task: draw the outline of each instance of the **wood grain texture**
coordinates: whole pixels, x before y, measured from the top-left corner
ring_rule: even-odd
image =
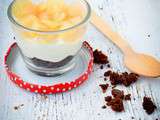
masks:
[[[62,94],[48,95],[47,98],[44,96],[27,92],[17,87],[11,82],[9,80],[4,72],[2,61],[3,60],[3,56],[7,48],[13,41],[13,34],[8,21],[6,13],[7,7],[10,2],[9,0],[0,0],[0,55],[0,72],[1,70],[0,79],[0,120],[68,120],[116,120],[120,119],[127,120],[131,120],[131,117],[134,116],[135,120],[155,120],[156,118],[160,118],[160,78],[154,79],[147,78],[141,77],[140,80],[133,85],[127,88],[122,86],[118,86],[118,88],[123,89],[127,93],[132,93],[132,100],[125,103],[125,112],[121,113],[116,113],[109,109],[102,109],[101,107],[104,103],[104,96],[101,91],[98,85],[103,82],[103,77],[104,70],[99,70],[99,66],[94,65],[94,71],[90,77],[88,81],[78,88],[72,91]],[[160,32],[160,19],[159,15],[160,7],[160,0],[89,0],[94,10],[107,21],[108,21],[115,31],[119,32],[122,36],[126,38],[132,47],[137,51],[147,53],[153,55],[160,60],[160,42],[159,38]],[[111,62],[112,69],[118,71],[123,71],[128,70],[124,67],[122,59],[122,55],[118,48],[108,40],[92,26],[90,24],[86,38],[93,47],[100,49],[108,55]],[[145,95],[150,96],[156,104],[158,109],[150,116],[145,113],[141,106],[143,97]],[[17,110],[14,110],[15,105],[16,106],[20,105],[25,104]],[[110,94],[109,89],[107,94]]]

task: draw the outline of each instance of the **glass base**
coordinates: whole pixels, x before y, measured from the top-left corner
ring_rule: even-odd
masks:
[[[72,60],[67,64],[61,67],[55,68],[46,68],[38,67],[33,64],[32,64],[29,62],[25,60],[24,61],[26,65],[27,68],[34,73],[38,74],[38,75],[50,77],[54,76],[58,76],[63,74],[69,71],[74,68],[75,64],[75,59]]]
[[[35,68],[27,64],[26,65],[27,68],[32,72],[38,75],[43,76],[49,77],[58,76],[63,74],[69,71],[74,68],[75,64],[76,63],[71,63],[73,64],[68,64],[60,68],[58,68],[54,69],[56,68],[48,70],[40,69]]]
[[[36,58],[36,61],[35,58],[29,58],[25,56],[21,53],[22,58],[23,56],[23,60],[25,63],[27,68],[34,73],[35,73],[41,76],[45,76],[49,77],[62,75],[63,74],[69,71],[74,68],[76,61],[75,63],[76,59],[75,61],[75,56],[70,57],[70,59],[67,58],[66,60],[64,59],[63,61],[59,62],[58,61],[56,66],[56,63],[54,63],[46,61],[41,60]]]

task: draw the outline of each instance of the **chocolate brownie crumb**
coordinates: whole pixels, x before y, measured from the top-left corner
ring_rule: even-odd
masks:
[[[105,78],[106,77],[110,76],[111,72],[110,69],[108,72],[107,70],[104,74]]]
[[[143,99],[143,103],[142,104],[143,108],[146,112],[146,113],[150,115],[151,114],[152,114],[157,107],[155,105],[152,101],[150,97],[146,97],[146,95]]]
[[[119,98],[123,99],[124,97],[124,92],[120,90],[116,89],[113,89],[111,92],[113,96],[113,97],[118,98]]]
[[[101,64],[100,69],[103,69],[103,65],[102,66]]]
[[[18,110],[18,108],[20,107],[16,106],[15,105],[14,110]]]
[[[134,119],[133,115],[131,118],[132,119]]]
[[[113,99],[112,98],[111,96],[107,96],[106,98],[105,96],[105,101],[108,102],[109,102]]]
[[[106,79],[108,78],[104,78],[104,81],[108,80]]]
[[[134,73],[130,73],[124,72],[120,74],[120,73],[109,71],[108,71],[104,73],[104,76],[108,76],[110,81],[112,85],[122,84],[126,86],[126,87],[131,85],[132,83],[136,82],[139,76],[140,75],[138,75]]]
[[[140,75],[138,75],[134,73],[129,73],[129,74],[126,72],[124,72],[124,74],[123,72],[121,76],[122,82],[125,86],[128,86],[137,81],[137,80],[139,76]]]
[[[109,86],[109,84],[102,84],[98,85],[101,87],[103,93],[105,93]]]
[[[14,110],[18,110],[19,108],[24,106],[24,104],[21,104],[17,106],[14,106]]]
[[[107,64],[107,67],[110,68],[111,67],[110,64]]]
[[[128,94],[124,96],[124,100],[131,100],[131,94]]]
[[[111,108],[113,111],[120,112],[124,111],[123,99],[124,100],[131,100],[131,94],[124,95],[124,91],[122,90],[116,89],[112,89],[111,94],[113,95],[111,96],[107,96],[105,97],[105,101],[107,106],[111,106]]]
[[[96,49],[93,53],[94,59],[94,63],[99,64],[105,64],[109,63],[108,58],[104,53],[101,53],[103,52]]]
[[[102,105],[102,109],[106,109],[106,108],[105,104],[103,107]]]
[[[121,98],[114,98],[109,102],[106,104],[109,106],[111,106],[111,108],[113,111],[120,112],[124,111],[124,109],[123,102]]]

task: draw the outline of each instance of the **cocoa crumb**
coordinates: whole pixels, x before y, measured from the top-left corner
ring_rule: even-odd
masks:
[[[21,104],[17,106],[14,106],[14,110],[17,110],[24,106],[24,104]]]
[[[143,108],[146,112],[146,113],[150,115],[151,114],[152,114],[157,107],[156,106],[152,101],[150,97],[146,97],[146,95],[143,99],[143,103],[142,104]]]
[[[139,76],[140,75],[138,75],[134,73],[132,73],[124,72],[120,74],[120,73],[109,71],[108,71],[104,73],[104,76],[108,76],[110,81],[112,85],[122,84],[126,86],[126,87],[131,85],[132,83],[136,82]]]
[[[105,77],[111,76],[110,75],[112,72],[109,70],[110,71],[106,71],[104,74]]]
[[[109,84],[102,84],[98,85],[101,87],[103,93],[105,93],[109,86]]]
[[[101,64],[100,69],[103,69],[103,65],[102,66]]]
[[[93,53],[94,59],[94,63],[99,64],[105,64],[109,63],[108,58],[104,53],[101,53],[103,52],[96,49]]]
[[[124,95],[124,91],[122,90],[116,89],[112,89],[111,94],[113,95],[111,96],[107,96],[105,97],[105,101],[107,106],[111,106],[111,108],[113,111],[120,112],[124,111],[123,100],[130,100],[131,98],[130,99],[131,94]]]
[[[113,97],[118,98],[119,98],[123,99],[124,97],[124,92],[120,90],[116,89],[113,89],[111,92],[113,96]]]
[[[120,112],[124,111],[124,109],[123,102],[121,98],[114,98],[109,102],[106,104],[109,106],[111,106],[111,108],[113,111]]]
[[[110,64],[107,64],[107,67],[110,68],[111,67]]]
[[[131,118],[132,119],[134,119],[133,115]]]
[[[102,109],[105,109],[106,108],[105,104],[103,107],[102,105]]]
[[[105,101],[108,102],[109,102],[113,99],[112,98],[111,96],[107,96],[106,98],[105,96]]]
[[[131,100],[131,94],[128,94],[124,96],[124,100]]]
[[[106,79],[108,78],[104,78],[104,81],[108,80]]]
[[[16,106],[15,105],[14,110],[18,110],[18,106]]]

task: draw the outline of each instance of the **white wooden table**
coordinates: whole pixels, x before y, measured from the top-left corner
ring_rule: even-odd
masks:
[[[0,120],[68,120],[117,120],[121,119],[126,120],[131,120],[132,115],[136,120],[155,120],[157,117],[160,120],[160,78],[154,79],[147,78],[141,77],[139,81],[127,88],[122,86],[118,86],[118,88],[123,89],[127,93],[132,93],[132,100],[124,103],[125,107],[125,112],[119,113],[112,112],[112,109],[102,109],[101,106],[104,105],[104,96],[101,91],[98,85],[104,81],[102,77],[104,72],[103,70],[97,70],[98,66],[94,66],[94,71],[90,77],[88,81],[78,88],[72,91],[66,93],[50,95],[47,96],[47,100],[45,97],[38,94],[33,94],[25,91],[15,86],[7,77],[4,71],[3,64],[3,57],[5,52],[7,48],[13,41],[13,36],[6,13],[7,8],[10,2],[9,0],[0,0],[0,68]],[[124,37],[126,38],[133,48],[137,51],[142,52],[153,55],[160,60],[160,13],[159,15],[160,7],[160,0],[89,0],[94,10],[107,21],[111,24],[110,25]],[[125,71],[126,69],[123,64],[122,59],[122,54],[119,49],[115,46],[105,37],[100,33],[92,26],[90,24],[86,38],[89,42],[94,48],[99,48],[109,56],[113,70],[120,71]],[[157,110],[151,115],[147,115],[142,108],[142,100],[144,95],[150,96],[153,100],[157,106]],[[14,106],[22,105],[20,104],[25,104],[17,110],[14,110]],[[110,90],[105,94],[110,94]]]

